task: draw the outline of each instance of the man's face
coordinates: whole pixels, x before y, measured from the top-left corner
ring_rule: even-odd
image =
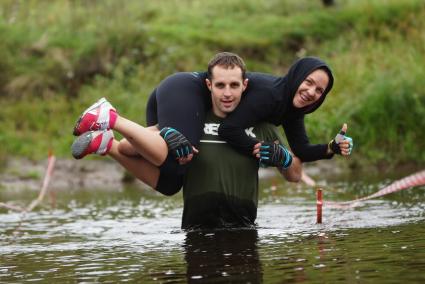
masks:
[[[242,95],[243,91],[246,89],[248,81],[247,79],[243,80],[242,75],[242,70],[238,67],[231,68],[227,69],[221,66],[215,66],[212,70],[212,76],[211,81],[208,79],[206,79],[206,83],[211,92],[212,103],[214,115],[215,114],[220,117],[226,117],[228,113],[230,113],[237,107],[240,102]]]
[[[294,97],[293,101],[293,105],[297,108],[301,108],[310,105],[319,100],[319,99],[323,94],[328,84],[329,80],[328,74],[324,70],[318,69],[308,75],[306,79],[302,82],[297,91]]]

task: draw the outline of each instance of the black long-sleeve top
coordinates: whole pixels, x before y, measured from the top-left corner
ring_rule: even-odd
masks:
[[[310,144],[305,128],[304,119],[305,114],[310,113],[317,109],[322,103],[333,84],[333,77],[329,67],[324,62],[317,58],[311,57],[307,57],[297,61],[290,69],[285,77],[278,77],[267,74],[247,72],[248,86],[239,105],[221,124],[219,128],[219,135],[238,150],[248,155],[252,155],[253,148],[259,141],[246,135],[244,129],[261,121],[267,121],[283,127],[290,146],[295,155],[305,162],[331,158],[333,155],[327,154],[327,144]],[[319,100],[312,105],[302,108],[294,108],[292,101],[299,86],[310,73],[320,68],[327,72],[329,76],[329,84]]]

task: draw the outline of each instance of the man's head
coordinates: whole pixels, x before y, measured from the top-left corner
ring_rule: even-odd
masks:
[[[229,113],[230,113],[237,107],[240,102],[243,92],[246,88],[249,80],[245,78],[245,73],[246,71],[244,62],[238,55],[227,52],[223,52],[215,55],[208,65],[208,78],[206,81],[207,86],[211,92],[213,111],[218,117],[225,117]]]
[[[216,66],[221,66],[226,69],[234,69],[235,67],[239,67],[242,72],[242,78],[245,79],[246,77],[246,67],[244,62],[243,59],[236,54],[228,52],[220,52],[222,53],[217,53],[210,61],[208,64],[208,79],[211,80],[213,75],[213,68]]]

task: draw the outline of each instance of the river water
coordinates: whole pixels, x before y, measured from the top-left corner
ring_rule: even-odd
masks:
[[[276,177],[261,180],[261,191],[256,229],[236,230],[219,230],[184,232],[180,228],[182,209],[182,198],[180,194],[171,198],[158,196],[151,192],[129,187],[121,191],[94,189],[85,189],[56,193],[56,203],[54,209],[46,199],[41,208],[24,215],[0,208],[0,283],[44,282],[49,283],[114,283],[118,282],[155,283],[206,283],[210,282],[237,283],[425,283],[425,187],[417,187],[364,202],[361,207],[345,210],[324,207],[322,224],[316,224],[315,192],[312,187],[285,183]],[[346,201],[373,193],[394,180],[376,178],[367,180],[323,181],[325,199]],[[10,201],[29,202],[37,193],[29,191],[12,192],[5,189],[0,192],[0,201]]]

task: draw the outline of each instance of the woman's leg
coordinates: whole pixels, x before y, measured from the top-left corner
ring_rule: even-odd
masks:
[[[160,169],[142,157],[140,156],[130,156],[122,154],[118,149],[120,142],[114,139],[111,148],[107,154],[119,163],[127,170],[137,178],[151,187],[156,189],[160,175]]]
[[[114,130],[122,134],[126,139],[134,148],[136,152],[151,163],[156,166],[160,166],[165,160],[168,154],[168,150],[167,145],[163,138],[159,134],[159,130],[153,130],[157,128],[153,127],[147,128],[140,125],[121,116],[118,116],[114,126]]]
[[[211,102],[210,93],[203,78],[195,76],[194,73],[184,72],[180,72],[172,75],[163,80],[152,94],[148,101],[147,110],[147,122],[158,124],[158,128],[171,127],[177,130],[187,138],[193,146],[198,147],[204,125],[205,115],[207,107]],[[154,95],[155,101],[153,99]]]
[[[205,84],[201,79],[197,78],[191,73],[176,73],[163,80],[158,87],[151,94],[148,101],[146,111],[146,120],[149,125],[159,124],[159,128],[166,127],[172,127],[181,132],[194,146],[199,143],[205,112]],[[168,154],[168,146],[159,134],[159,130],[154,127],[148,129],[119,115],[113,128],[124,136],[128,142],[133,146],[135,151],[153,164],[159,166],[163,164]],[[124,151],[124,144],[119,148]]]
[[[142,158],[129,142],[125,138],[118,142],[115,139],[109,155],[113,158],[137,178],[150,186],[160,193],[169,196],[173,195],[181,190],[183,182],[183,176],[177,168],[175,168],[175,162],[170,157],[165,161],[161,167],[157,167]]]
[[[119,117],[112,105],[103,98],[97,102],[86,110],[79,119],[74,129],[74,134],[79,135],[72,145],[72,154],[76,159],[80,159],[89,154],[97,154],[104,155],[108,154],[136,177],[161,193],[165,195],[172,195],[179,191],[181,187],[183,178],[181,171],[185,167],[180,167],[172,156],[168,155],[168,148],[165,142],[159,134],[158,130],[155,126],[146,128],[139,125],[125,118]],[[119,147],[120,143],[114,139],[113,131],[104,128],[110,128],[120,132],[127,138],[123,140],[127,146],[127,151],[120,152]],[[155,161],[150,163],[149,159]]]

